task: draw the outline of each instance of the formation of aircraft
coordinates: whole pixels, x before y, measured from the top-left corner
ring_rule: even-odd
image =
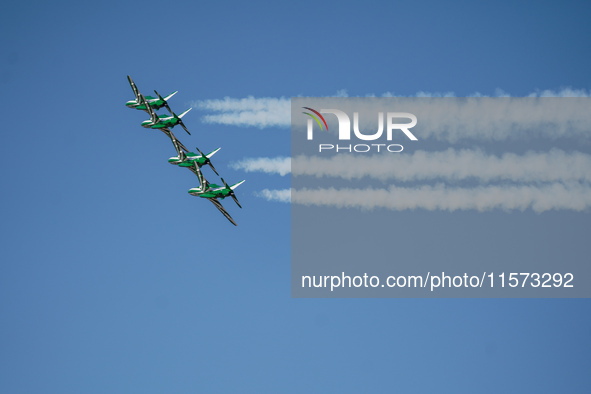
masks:
[[[140,95],[140,99],[142,102],[142,107],[146,107],[146,111],[150,115],[150,119],[146,120],[141,123],[142,126],[148,128],[155,128],[159,129],[168,128],[172,128],[175,126],[180,124],[186,132],[190,135],[190,133],[182,121],[181,118],[192,109],[190,108],[179,115],[177,115],[170,110],[166,102],[165,103],[166,108],[169,109],[170,115],[157,115],[154,109],[149,104],[144,97]]]
[[[234,191],[244,180],[230,186],[221,178],[223,186],[208,182],[201,170],[203,166],[209,166],[215,174],[220,176],[211,161],[211,157],[222,148],[218,148],[205,155],[200,149],[196,147],[198,154],[190,151],[178,140],[171,130],[174,126],[179,125],[190,135],[190,133],[182,121],[181,118],[189,112],[191,108],[178,115],[171,110],[167,101],[178,92],[176,91],[163,98],[155,89],[157,97],[143,96],[129,75],[127,77],[136,99],[128,101],[125,106],[147,112],[151,118],[140,123],[143,127],[160,130],[169,137],[178,155],[168,159],[169,163],[190,169],[198,178],[199,186],[188,190],[189,194],[207,199],[236,227],[236,223],[219,201],[230,196],[236,203],[241,208]],[[169,111],[170,115],[158,115],[155,111],[163,107]]]

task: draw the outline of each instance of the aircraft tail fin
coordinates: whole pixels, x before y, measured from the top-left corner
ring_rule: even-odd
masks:
[[[231,186],[228,185],[222,177],[221,179],[224,184],[225,188],[230,190],[229,193],[229,194],[235,202],[240,208],[242,208],[233,190],[246,181],[244,180],[242,180],[242,181]]]
[[[189,108],[189,109],[185,111],[179,115],[176,116],[180,119],[181,118],[189,112],[192,108]]]
[[[167,101],[171,98],[177,93],[179,92],[177,91],[174,92],[169,95],[165,97],[164,98],[165,101]]]
[[[214,172],[215,174],[219,176],[219,174],[213,165],[210,159],[210,157],[214,155],[215,153],[221,149],[222,148],[219,148],[211,152],[207,155],[205,155],[197,146],[196,148],[197,150],[200,154],[203,160],[203,165],[208,164]]]
[[[222,148],[220,147],[206,155],[207,158],[210,158]]]
[[[246,181],[244,180],[241,181],[235,184],[230,186],[230,189],[233,190],[235,189],[243,183]]]

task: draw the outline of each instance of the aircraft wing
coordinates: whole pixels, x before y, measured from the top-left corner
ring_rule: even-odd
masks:
[[[192,165],[185,168],[187,168],[193,172],[199,179],[200,183],[200,185],[201,187],[203,183],[202,180],[202,175],[200,170],[197,164],[194,165]]]
[[[227,211],[226,211],[218,200],[214,198],[208,198],[218,209],[233,225],[237,226],[237,225]]]
[[[175,149],[180,156],[181,153],[180,151],[181,149],[188,153],[189,151],[176,137],[169,128],[161,128],[161,132],[162,130],[171,140]]]
[[[140,95],[139,91],[137,87],[129,75],[127,77],[131,87],[139,104],[139,99]]]
[[[174,140],[173,144],[176,144],[179,148],[183,150],[187,153],[190,151],[177,139],[175,137]],[[173,136],[174,138],[174,135]]]
[[[195,160],[191,165],[187,166],[183,165],[183,167],[187,168],[190,170],[198,177],[199,181],[199,187],[203,188],[207,188],[207,182],[204,178],[199,166]]]

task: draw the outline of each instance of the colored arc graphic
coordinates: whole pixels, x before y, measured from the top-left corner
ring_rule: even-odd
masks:
[[[313,112],[321,118],[328,132],[328,127],[326,122],[323,116],[317,111],[311,108],[307,107],[302,107],[305,109],[309,110]],[[318,123],[322,131],[322,125],[318,119],[313,115],[307,112],[303,112],[303,113],[308,115],[314,119],[315,119],[317,123]]]

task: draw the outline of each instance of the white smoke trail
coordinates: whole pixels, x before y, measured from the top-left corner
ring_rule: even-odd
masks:
[[[291,189],[273,190],[265,189],[260,192],[256,193],[258,196],[263,198],[269,201],[286,202],[287,203],[291,202]]]
[[[551,210],[567,210],[582,211],[591,207],[591,187],[578,184],[571,184],[567,185],[556,183],[543,186],[492,186],[472,188],[449,188],[443,185],[429,186],[424,186],[416,188],[404,188],[392,186],[387,189],[354,189],[346,188],[308,189],[292,190],[292,203],[297,204],[344,208],[357,208],[369,210],[380,208],[395,210],[411,210],[416,209],[452,211],[461,210],[475,210],[481,212],[499,209],[507,211],[531,209],[539,213]]]
[[[206,100],[193,102],[192,105],[204,110],[213,111],[222,113],[213,115],[207,115],[202,119],[206,123],[212,123],[241,126],[253,126],[261,128],[270,127],[289,127],[291,120],[291,108],[290,99],[285,97],[277,98],[256,98],[250,95],[249,97],[240,99],[231,98],[227,97],[221,100]]]
[[[392,179],[400,181],[417,181],[441,178],[451,181],[471,179],[483,182],[506,180],[525,183],[534,182],[561,182],[580,181],[591,182],[591,155],[578,152],[569,153],[556,149],[544,153],[528,152],[523,155],[507,153],[501,156],[488,155],[480,150],[455,150],[451,148],[440,152],[418,151],[410,155],[396,155],[398,154],[364,156],[354,155],[336,155],[329,158],[314,156],[298,156],[293,159],[292,171],[294,176],[305,175],[320,177],[338,177],[349,180],[368,177],[384,181]]]
[[[287,157],[278,157],[276,158],[249,158],[236,162],[230,164],[230,167],[237,170],[241,169],[247,172],[263,172],[273,174],[278,174],[282,176],[291,173],[291,158]]]
[[[567,88],[557,91],[546,90],[531,93],[526,96],[537,100],[510,99],[502,100],[486,100],[486,96],[476,93],[465,99],[453,99],[454,93],[437,93],[419,92],[412,98],[404,98],[388,92],[381,96],[405,99],[405,103],[415,103],[404,110],[410,112],[430,113],[433,117],[421,119],[422,133],[419,138],[432,138],[441,140],[456,141],[463,138],[476,138],[488,140],[501,140],[531,136],[558,138],[564,136],[589,135],[589,121],[591,117],[591,111],[586,101],[545,101],[541,98],[558,97],[587,98],[591,96],[586,90]],[[291,123],[290,98],[257,98],[250,96],[242,99],[230,98],[197,101],[192,104],[201,109],[220,113],[207,115],[202,119],[206,123],[213,123],[240,126],[269,127],[289,127]],[[340,109],[362,112],[369,103],[363,98],[350,98],[347,102],[350,107]],[[498,90],[494,97],[511,97],[508,93]],[[449,100],[419,100],[440,97],[453,98]],[[346,97],[346,91],[340,91],[337,96]],[[526,134],[526,129],[537,128],[533,135],[531,129]],[[366,123],[371,123],[372,118],[360,121]]]
[[[453,181],[470,179],[482,182],[506,180],[525,183],[538,182],[565,182],[576,181],[591,182],[591,155],[578,152],[569,153],[556,149],[546,152],[528,152],[523,155],[508,153],[501,156],[488,155],[480,150],[456,150],[451,148],[440,152],[417,151],[411,155],[401,155],[391,154],[387,156],[377,155],[368,156],[352,155],[336,155],[329,158],[314,156],[298,156],[292,160],[288,157],[266,158],[250,158],[231,164],[234,169],[241,169],[247,172],[259,171],[271,174],[279,174],[283,176],[293,171],[294,176],[338,177],[349,180],[360,179],[366,177],[382,180],[415,181],[442,179]]]
[[[370,98],[351,98],[334,101],[324,98],[297,99],[293,104],[298,107],[306,106],[318,109],[322,113],[322,109],[337,108],[349,115],[354,126],[352,113],[358,113],[359,130],[363,134],[374,134],[378,128],[378,112],[384,113],[396,111],[407,112],[416,115],[418,122],[411,132],[420,140],[431,139],[452,142],[471,140],[486,141],[499,141],[525,139],[591,138],[591,100],[584,98],[556,98],[542,97],[540,98],[392,98],[388,99]],[[341,131],[334,115],[327,113],[325,117],[331,134]],[[305,130],[306,115],[302,115],[295,123]]]

